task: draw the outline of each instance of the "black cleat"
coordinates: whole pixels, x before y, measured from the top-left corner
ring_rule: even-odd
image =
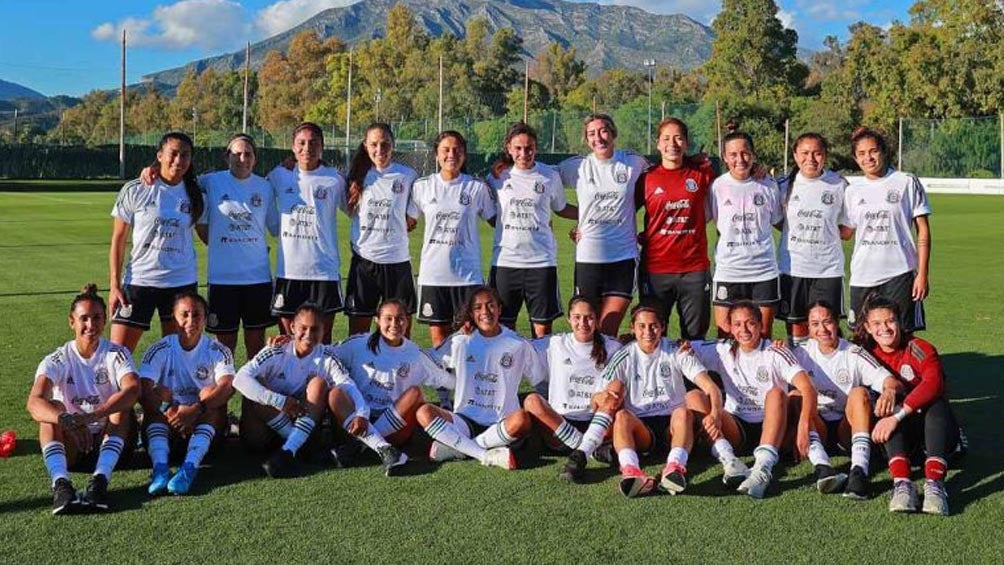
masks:
[[[576,449],[571,452],[565,464],[564,469],[559,475],[559,479],[574,483],[578,483],[582,480],[587,464],[587,459],[584,452]]]
[[[612,442],[605,442],[596,449],[592,455],[593,459],[598,462],[605,464],[611,468],[619,468],[619,462],[614,451]]]
[[[354,440],[335,445],[330,451],[331,456],[334,463],[337,468],[347,468],[353,466],[362,449],[362,444]]]
[[[868,496],[869,478],[864,472],[863,468],[859,466],[853,466],[850,471],[843,497],[858,500],[866,500]]]
[[[64,477],[56,480],[52,488],[53,492],[53,506],[52,515],[70,514],[78,510],[80,506],[77,498],[77,494],[70,481]]]
[[[843,490],[848,478],[846,474],[836,472],[831,465],[823,464],[819,464],[815,466],[816,480],[816,486],[818,491],[825,494],[834,493]]]
[[[408,461],[408,457],[394,446],[390,445],[376,450],[382,461],[386,477],[398,476],[403,469],[403,465]]]
[[[94,474],[90,480],[85,491],[81,497],[81,503],[91,509],[102,511],[109,510],[107,488],[108,490],[108,479],[102,474]]]
[[[291,478],[299,475],[299,467],[292,453],[284,449],[278,449],[269,460],[265,462],[262,466],[266,473],[272,478]]]

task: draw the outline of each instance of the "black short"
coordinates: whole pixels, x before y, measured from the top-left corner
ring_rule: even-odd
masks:
[[[418,321],[427,324],[443,324],[450,325],[456,322],[456,316],[460,313],[473,290],[480,287],[478,285],[468,286],[443,286],[419,285],[419,298]]]
[[[667,323],[675,304],[679,315],[681,338],[691,340],[703,340],[710,326],[711,310],[710,292],[711,288],[711,276],[707,270],[687,273],[660,274],[641,272],[639,277],[640,285],[640,297],[642,301],[650,301],[662,305],[664,317],[663,322]]]
[[[648,454],[666,450],[669,446],[668,439],[668,433],[671,417],[667,415],[653,416],[639,417],[639,419],[648,430],[652,437],[652,445],[646,450],[642,454]]]
[[[782,274],[780,278],[781,300],[778,307],[778,318],[791,323],[798,323],[805,322],[808,318],[809,305],[817,301],[826,301],[836,309],[841,318],[846,316],[844,306],[843,277],[829,278],[805,278]]]
[[[390,299],[401,300],[406,306],[409,314],[415,314],[416,293],[410,261],[390,264],[375,263],[353,253],[351,261],[346,292],[346,315],[360,317],[375,316],[381,302]]]
[[[272,301],[273,289],[272,282],[243,285],[230,285],[210,284],[208,295],[209,311],[207,317],[206,331],[213,333],[237,333],[242,323],[245,329],[263,329],[275,324],[275,320],[271,314],[270,307]]]
[[[826,436],[825,447],[829,454],[850,454],[850,446],[845,446],[841,444],[839,434],[841,425],[845,418],[835,420],[829,420],[823,419],[826,429]]]
[[[926,324],[923,301],[913,301],[912,292],[915,276],[914,272],[907,272],[875,287],[850,287],[851,311],[848,316],[848,323],[853,327],[864,303],[871,295],[882,296],[898,304],[900,311],[900,323],[902,331],[907,332],[926,330]]]
[[[162,322],[172,319],[174,301],[176,296],[182,292],[197,291],[197,283],[192,284],[175,287],[162,288],[127,284],[122,289],[129,306],[120,306],[113,314],[112,322],[146,330],[150,330],[150,324],[155,308]]]
[[[483,433],[488,430],[490,426],[483,425],[464,415],[457,413],[453,413],[454,417],[462,419],[470,432],[470,438],[472,439],[476,438]]]
[[[737,422],[742,438],[742,444],[734,447],[737,453],[743,455],[751,453],[759,445],[762,434],[763,422],[747,422],[737,416],[733,415],[734,420]]]
[[[637,259],[627,259],[612,263],[575,263],[574,280],[575,294],[594,300],[609,296],[626,298],[630,300],[633,296],[636,288]]]
[[[531,322],[538,323],[548,323],[560,317],[563,313],[556,267],[521,268],[501,267],[492,266],[490,272],[489,285],[495,288],[500,294],[502,302],[501,322],[508,324],[515,323],[524,302],[526,302]]]
[[[339,281],[317,281],[276,278],[274,294],[271,304],[271,315],[279,317],[292,317],[300,306],[308,302],[317,306],[325,314],[331,315],[342,310],[343,306]]]
[[[749,283],[718,281],[713,282],[713,304],[717,306],[730,306],[739,300],[748,300],[762,307],[776,306],[780,299],[779,278],[774,278],[769,280]]]

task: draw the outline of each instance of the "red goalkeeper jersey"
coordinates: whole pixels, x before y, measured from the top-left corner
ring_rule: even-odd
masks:
[[[936,349],[928,342],[919,338],[912,338],[904,348],[890,353],[883,352],[876,344],[870,352],[903,382],[908,392],[903,404],[914,410],[923,409],[945,394],[945,380],[943,367]]]
[[[661,274],[686,273],[706,270],[710,267],[706,226],[709,216],[708,204],[710,187],[714,174],[710,167],[697,169],[687,166],[672,170],[656,165],[644,172],[639,179],[636,189],[636,204],[645,210],[641,260],[643,269],[648,273]]]

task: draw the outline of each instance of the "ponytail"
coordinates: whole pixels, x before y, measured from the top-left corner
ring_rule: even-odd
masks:
[[[71,317],[77,305],[82,302],[92,302],[100,305],[103,312],[107,313],[107,309],[105,301],[98,293],[98,289],[95,283],[91,282],[83,286],[79,294],[74,297],[71,303],[69,311]]]

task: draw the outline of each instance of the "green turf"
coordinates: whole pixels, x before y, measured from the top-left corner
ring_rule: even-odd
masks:
[[[971,453],[948,482],[953,515],[947,518],[891,515],[887,511],[889,480],[886,472],[876,474],[873,500],[858,502],[820,495],[811,488],[809,465],[779,465],[773,496],[759,502],[722,490],[719,471],[705,455],[691,459],[691,487],[684,496],[625,500],[615,490],[615,477],[593,468],[593,484],[574,486],[556,481],[561,460],[549,457],[533,468],[510,473],[467,462],[447,464],[437,469],[417,464],[413,476],[386,480],[374,466],[346,470],[320,469],[306,478],[280,482],[264,479],[255,460],[232,445],[202,473],[194,497],[148,500],[144,493],[148,469],[116,471],[111,488],[117,512],[104,516],[54,518],[35,428],[23,407],[37,361],[71,336],[64,317],[72,293],[88,280],[107,288],[107,248],[111,224],[108,216],[114,193],[0,193],[0,401],[0,429],[16,429],[20,438],[15,456],[0,462],[0,527],[3,562],[92,562],[103,561],[188,562],[561,562],[751,561],[846,562],[1004,562],[1004,543],[996,534],[1004,519],[1004,474],[1001,466],[1004,443],[997,431],[1004,404],[1001,399],[1004,340],[1000,278],[1004,271],[1004,198],[933,195],[934,252],[928,338],[939,347],[948,371],[952,404],[970,437]],[[572,245],[561,235],[561,287],[567,298],[571,285]],[[555,220],[556,233],[567,233],[569,222]],[[339,317],[335,338],[345,336],[344,318]],[[146,334],[140,351],[157,337],[156,331]],[[412,237],[413,256],[417,258],[419,237]],[[651,460],[646,469],[655,473],[659,463]],[[428,343],[421,327],[415,338]],[[86,477],[74,476],[79,488]]]

